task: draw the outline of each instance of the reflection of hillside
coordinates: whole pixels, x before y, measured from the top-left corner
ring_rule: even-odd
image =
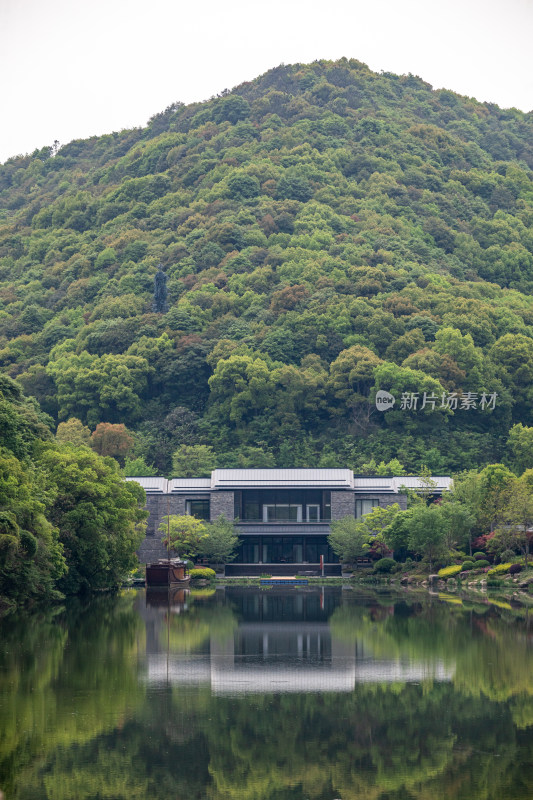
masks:
[[[513,617],[500,618],[498,610],[467,611],[426,599],[411,602],[337,595],[335,601],[310,592],[308,601],[261,592],[239,598],[233,592],[230,606],[222,594],[186,598],[186,604],[148,602],[140,591],[134,608],[130,595],[104,598],[61,617],[60,622],[40,619],[3,627],[0,642],[0,786],[13,800],[96,800],[164,800],[187,797],[196,800],[432,800],[531,800],[533,742],[529,685],[532,655],[523,622],[513,627]],[[456,671],[452,680],[413,680],[417,666],[435,671],[440,664]],[[352,682],[348,692],[341,681]]]

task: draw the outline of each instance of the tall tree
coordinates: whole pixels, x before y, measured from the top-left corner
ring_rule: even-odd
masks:
[[[167,285],[167,278],[160,264],[154,280],[154,290],[153,311],[156,313],[166,313],[168,310],[167,294],[168,296]]]

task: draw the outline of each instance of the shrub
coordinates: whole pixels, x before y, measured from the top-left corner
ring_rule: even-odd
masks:
[[[512,550],[508,549],[508,550],[503,551],[500,556],[500,561],[502,564],[505,563],[514,561],[514,560],[516,556],[515,552]]]
[[[479,559],[481,560],[476,561],[475,566],[476,569],[480,569],[485,568],[490,566],[490,563],[487,559],[483,560]]]
[[[439,577],[446,578],[453,577],[457,575],[462,569],[462,565],[452,565],[439,570],[438,573]]]
[[[473,559],[476,560],[486,560],[486,555],[484,552],[478,551],[473,554]]]
[[[374,572],[381,573],[389,573],[394,570],[395,570],[397,562],[393,558],[384,557],[375,562],[374,567]]]
[[[476,565],[473,561],[468,560],[464,562],[463,563],[461,567],[462,571],[466,571],[474,569]]]
[[[512,565],[511,563],[504,563],[496,566],[492,568],[488,571],[487,575],[491,577],[503,575],[503,574],[507,573]]]
[[[203,568],[195,568],[190,570],[189,574],[192,579],[202,579],[213,580],[216,574],[214,570],[210,568],[207,567]]]
[[[515,563],[510,566],[509,571],[510,574],[516,574],[522,571],[522,566],[519,564]]]

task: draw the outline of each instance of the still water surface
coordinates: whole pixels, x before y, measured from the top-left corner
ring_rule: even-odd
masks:
[[[7,800],[196,800],[335,800],[530,800],[533,796],[533,623],[526,610],[486,601],[469,602],[412,594],[359,593],[338,589],[232,589],[165,595],[131,591],[68,608],[57,615],[5,621],[0,625],[0,786]]]

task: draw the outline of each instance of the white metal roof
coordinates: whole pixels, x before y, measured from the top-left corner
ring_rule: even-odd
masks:
[[[402,477],[360,476],[354,477],[350,469],[215,469],[209,478],[175,478],[171,480],[160,477],[127,477],[126,481],[134,481],[140,484],[147,494],[207,493],[211,490],[247,488],[303,488],[350,489],[358,493],[401,493],[403,487],[417,491],[427,490],[428,484],[423,478],[414,476]],[[439,494],[452,489],[453,481],[449,476],[433,476],[429,479],[435,486],[428,491]]]
[[[158,477],[126,477],[125,481],[134,481],[141,485],[147,494],[157,493],[160,494],[166,494],[168,491],[168,482],[166,478]]]
[[[175,478],[168,481],[168,491],[172,494],[183,492],[189,493],[202,492],[204,493],[209,491],[211,487],[211,478]]]
[[[300,487],[334,488],[349,489],[353,488],[353,473],[348,469],[302,469],[215,469],[211,476],[211,489],[249,488],[289,488]]]
[[[394,482],[395,478],[389,477],[382,477],[362,476],[354,478],[354,488],[356,491],[373,492],[395,492]]]
[[[354,488],[356,492],[363,492],[368,493],[375,492],[379,493],[382,492],[401,493],[403,487],[417,491],[421,491],[426,489],[431,493],[440,493],[451,490],[453,483],[452,479],[447,476],[432,476],[427,480],[417,476],[395,477],[365,476],[358,476],[354,478]]]
[[[426,489],[431,493],[433,492],[440,493],[451,490],[453,486],[453,481],[451,477],[447,476],[432,476],[427,480],[421,477],[408,476],[404,477],[393,477],[395,487],[395,491],[399,491],[402,486],[416,491],[420,491]]]

